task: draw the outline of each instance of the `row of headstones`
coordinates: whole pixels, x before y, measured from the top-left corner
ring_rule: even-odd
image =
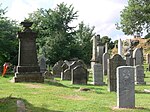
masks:
[[[74,84],[87,84],[88,78],[88,74],[89,74],[87,69],[86,66],[83,61],[79,60],[71,62],[64,60],[66,61],[58,61],[53,67],[52,71],[54,76],[57,77],[61,78],[61,80],[71,80],[71,83]]]
[[[133,55],[129,57],[126,57],[125,64],[128,66],[134,66],[139,65],[143,65],[143,61],[144,57],[143,54],[143,50],[141,48],[137,48],[132,52],[134,53],[130,55]],[[107,61],[110,57],[108,53],[104,53],[103,56],[103,75],[106,75],[107,73],[108,68],[107,63],[108,65]],[[113,58],[112,56],[111,60]],[[149,57],[150,59],[150,56]]]
[[[122,66],[126,66],[126,61],[118,54],[114,55],[111,59],[108,59],[108,74],[107,72],[108,78],[108,91],[116,91],[117,87],[116,86],[116,82],[118,77],[116,75],[116,71],[117,67]],[[141,65],[135,65],[137,66],[132,66],[134,69],[135,67],[134,72],[134,80],[135,84],[146,84],[146,82],[144,82],[144,67]]]

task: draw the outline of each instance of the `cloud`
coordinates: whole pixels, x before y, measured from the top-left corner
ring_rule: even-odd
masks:
[[[47,3],[51,0],[13,0],[13,1],[10,7],[9,8],[8,13],[6,13],[6,16],[16,20],[20,22],[24,20],[25,18],[25,17],[27,18],[28,17],[28,13],[33,13],[31,12],[38,10],[36,9],[41,8],[42,5],[45,6],[43,5]]]
[[[95,26],[95,32],[103,36],[108,36],[112,38],[113,40],[119,37],[123,37],[124,34],[120,31],[116,30],[116,28],[115,24],[120,21],[119,20],[120,16],[120,12],[124,7],[127,3],[127,0],[85,0],[11,0],[13,1],[10,7],[6,16],[10,17],[10,18],[18,20],[19,22],[23,21],[25,17],[28,17],[28,13],[31,13],[39,8],[44,8],[46,9],[51,8],[55,8],[57,3],[58,4],[59,4],[63,2],[69,5],[71,5],[72,4],[75,9],[75,11],[79,11],[78,14],[79,15],[78,20],[75,20],[74,25],[76,26],[79,22],[84,21],[85,24],[91,26]]]

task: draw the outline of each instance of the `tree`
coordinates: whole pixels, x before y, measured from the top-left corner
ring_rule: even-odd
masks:
[[[122,30],[125,34],[130,35],[136,34],[137,35],[142,35],[143,33],[143,31],[150,32],[150,0],[129,0],[128,2],[128,6],[124,8],[121,12],[120,18],[121,17],[120,25],[118,24],[117,23],[117,28]]]
[[[18,48],[18,42],[16,38],[16,36],[18,29],[16,22],[12,20],[10,20],[6,17],[4,17],[5,13],[5,9],[0,8],[0,33],[1,31],[0,36],[0,65],[1,65],[6,61],[8,61],[14,64],[17,64],[17,60]]]
[[[74,27],[71,27],[70,24],[73,20],[77,19],[77,11],[74,11],[74,9],[71,4],[68,8],[67,4],[62,3],[58,5],[57,6],[54,10],[50,9],[46,10],[42,9],[37,9],[39,10],[35,12],[30,14],[28,19],[34,22],[33,27],[33,28],[37,33],[38,31],[38,37],[37,41],[39,50],[39,54],[41,54],[43,51],[42,52],[43,48],[46,56],[52,64],[59,60],[63,60],[71,58],[70,56],[72,44],[76,42],[73,41],[75,40],[73,35],[75,35]]]
[[[114,47],[114,43],[110,40],[112,39],[107,36],[102,36],[104,37],[100,38],[100,44],[104,46],[107,42],[108,46],[108,49],[113,49]]]
[[[85,63],[89,64],[92,56],[92,42],[90,41],[93,36],[95,35],[94,31],[94,27],[90,28],[89,26],[84,24],[84,22],[80,22],[82,23],[79,23],[78,28],[76,32],[76,36],[75,34],[76,38],[75,37],[76,41],[76,47],[77,49],[75,50],[80,52],[76,53],[77,54],[78,54],[77,58],[78,57],[84,61]],[[75,56],[75,52],[74,54]]]
[[[77,16],[77,11],[74,11],[74,7],[72,5],[68,6],[64,3],[60,3],[62,4],[57,5],[57,7],[53,9],[47,9],[49,10],[43,9],[39,9],[33,13],[31,13],[27,19],[34,22],[34,23],[32,27],[34,31],[38,32],[38,40],[37,38],[38,51],[39,55],[43,53],[44,53],[50,64],[54,64],[55,63],[59,60],[68,60],[73,58],[77,58],[82,59],[87,62],[90,62],[91,56],[91,47],[92,45],[90,41],[91,37],[95,34],[93,32],[94,28],[89,28],[91,27],[87,26],[82,22],[78,25],[78,28],[71,26],[71,23],[75,20],[77,19],[78,15]]]

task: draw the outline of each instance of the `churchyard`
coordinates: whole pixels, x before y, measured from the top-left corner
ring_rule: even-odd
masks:
[[[150,88],[150,72],[145,72],[145,75],[146,74],[144,79],[147,84],[145,85],[136,85],[135,88],[135,109],[116,109],[117,103],[117,95],[115,92],[111,92],[107,91],[107,85],[100,86],[97,86],[90,83],[94,80],[92,80],[91,72],[89,78],[87,85],[81,85],[77,84],[71,85],[70,81],[64,80],[66,81],[59,79],[61,78],[56,78],[55,81],[49,81],[47,78],[44,83],[13,83],[9,81],[13,78],[13,74],[11,75],[6,75],[6,77],[0,77],[0,108],[0,112],[16,112],[17,108],[17,101],[20,100],[24,102],[26,111],[29,112],[110,112],[114,111],[119,112],[149,112],[150,110],[150,93],[149,93],[143,90],[149,90]],[[82,91],[81,87],[82,88],[87,88],[90,90],[86,91]],[[106,80],[106,76],[104,77],[104,81],[107,84]],[[145,65],[145,69],[146,67],[148,65]]]
[[[43,55],[38,59],[36,51],[36,33],[29,29],[33,22],[24,22],[20,23],[25,27],[23,31],[18,33],[19,45],[18,64],[14,71],[14,73],[10,74],[2,75],[5,77],[0,77],[0,111],[3,112],[56,112],[82,112],[119,111],[124,111],[128,112],[132,111],[139,112],[149,112],[150,110],[150,55],[147,54],[144,62],[143,48],[139,47],[133,48],[133,44],[129,40],[129,45],[125,56],[123,52],[124,47],[121,38],[118,42],[118,53],[114,54],[110,54],[108,51],[108,46],[106,42],[105,46],[100,43],[100,35],[95,36],[92,38],[93,44],[93,49],[92,53],[91,66],[89,67],[81,60],[77,58],[72,60],[60,60],[53,65],[51,72],[47,69],[45,56]]]

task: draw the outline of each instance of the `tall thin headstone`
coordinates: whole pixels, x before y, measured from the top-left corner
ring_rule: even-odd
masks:
[[[120,108],[134,108],[135,106],[135,92],[134,77],[134,67],[128,66],[121,66],[117,68],[117,107]]]
[[[103,75],[107,75],[107,71],[108,69],[107,65],[107,61],[110,57],[108,53],[107,52],[103,54],[103,64],[102,62],[103,68]]]
[[[118,54],[122,56],[122,42],[120,38],[118,41]]]
[[[96,85],[104,85],[105,83],[103,81],[103,75],[102,70],[103,72],[102,68],[103,70],[102,65],[103,64],[96,63],[95,65],[94,63],[93,70],[93,84]]]
[[[36,49],[36,36],[38,35],[29,28],[34,23],[25,21],[20,23],[25,27],[23,31],[24,32],[18,32],[19,44],[19,48],[18,61],[18,65],[16,71],[15,76],[12,81],[15,82],[44,82],[44,78],[43,78],[41,73],[40,72],[40,68],[38,64]]]
[[[93,40],[93,46],[92,55],[91,64],[91,68],[93,68],[93,65],[98,61],[97,58],[97,41],[99,37],[100,36],[94,36],[94,38],[93,36],[91,40]]]
[[[121,66],[125,66],[126,64],[125,60],[120,56],[122,55],[116,54],[110,59],[108,59],[107,63],[108,61],[108,66],[107,64],[108,68],[107,72],[109,73],[107,73],[108,77],[108,90],[109,92],[114,91],[116,92],[117,86],[116,88],[117,83],[116,82],[117,78],[116,75],[116,71],[117,67]]]

